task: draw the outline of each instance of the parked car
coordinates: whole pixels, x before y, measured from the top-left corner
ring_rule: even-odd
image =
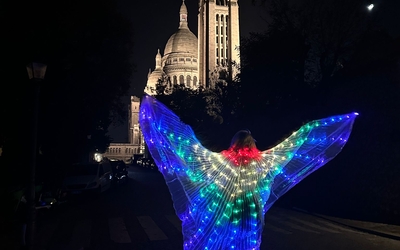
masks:
[[[151,169],[155,169],[157,168],[155,163],[153,159],[149,158],[139,158],[136,162],[137,165],[143,167]]]
[[[112,169],[111,165],[108,160],[96,163],[87,163],[75,164],[71,166],[68,170],[65,178],[63,182],[62,191],[68,195],[74,195],[86,193],[94,193],[99,194],[107,190],[111,187],[112,177]]]
[[[127,181],[128,175],[127,166],[124,161],[120,160],[116,160],[114,161],[110,161],[112,168],[112,180],[114,184],[117,184],[122,183]]]

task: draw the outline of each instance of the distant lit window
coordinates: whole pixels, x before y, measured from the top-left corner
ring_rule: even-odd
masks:
[[[195,75],[193,78],[193,86],[197,86],[197,78]]]

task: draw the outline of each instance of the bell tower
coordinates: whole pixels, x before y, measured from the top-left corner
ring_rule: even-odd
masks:
[[[240,64],[239,46],[240,44],[239,21],[239,11],[238,0],[199,0],[198,29],[198,33],[199,71],[199,77],[200,83],[204,86],[213,88],[213,83],[209,81],[211,73],[218,69],[226,69],[230,78],[233,79],[238,72],[232,64],[233,63]]]

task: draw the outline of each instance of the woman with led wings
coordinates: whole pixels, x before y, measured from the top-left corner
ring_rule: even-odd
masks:
[[[179,117],[153,97],[145,95],[141,103],[139,118],[140,125],[148,148],[160,171],[163,175],[170,191],[176,213],[182,222],[182,229],[184,244],[183,249],[204,250],[238,249],[243,250],[260,249],[265,214],[277,199],[310,174],[325,164],[336,156],[348,140],[357,113],[352,113],[309,122],[273,148],[259,152],[249,131],[243,130],[238,132],[233,138],[230,148],[219,153],[211,151],[202,146],[189,126],[180,121]]]

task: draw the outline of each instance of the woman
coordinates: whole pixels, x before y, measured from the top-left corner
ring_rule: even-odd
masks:
[[[142,100],[140,109],[139,120],[145,140],[150,152],[165,180],[171,193],[175,210],[182,223],[182,231],[184,239],[184,249],[204,249],[208,250],[237,249],[243,250],[260,248],[265,214],[275,201],[300,181],[335,157],[346,143],[351,131],[357,113],[347,114],[314,121],[307,123],[282,142],[274,147],[264,151],[258,150],[250,131],[242,130],[236,133],[232,140],[230,148],[219,153],[211,151],[203,147],[196,137],[192,129],[181,121],[175,114],[153,97],[145,95]]]

